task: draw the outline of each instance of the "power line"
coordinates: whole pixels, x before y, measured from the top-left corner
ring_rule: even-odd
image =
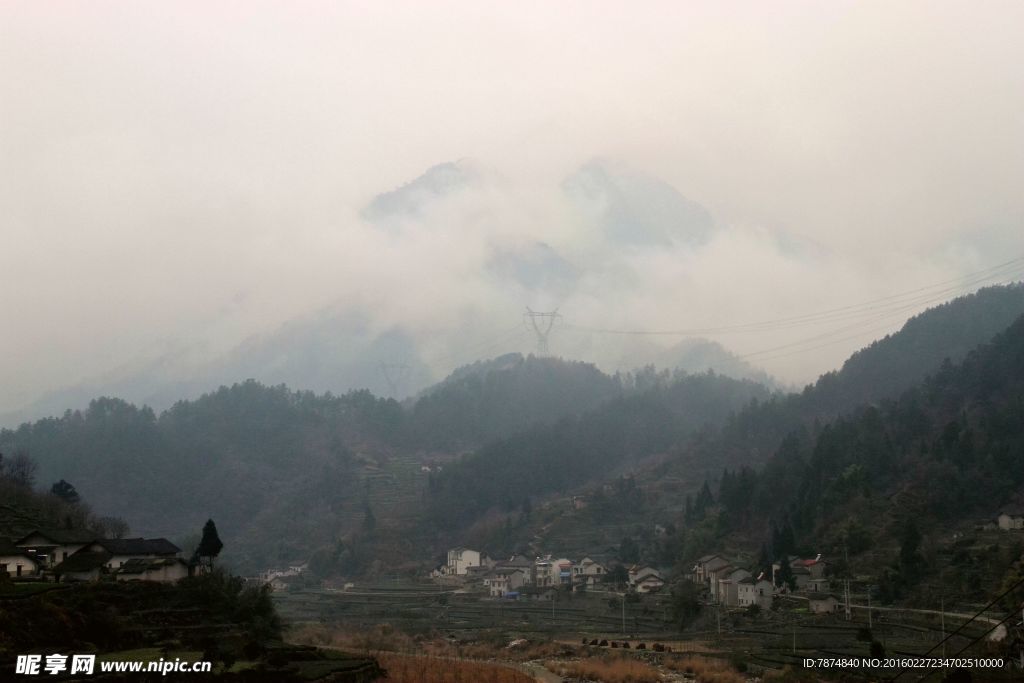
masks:
[[[890,322],[880,326],[863,327],[870,323],[897,317],[904,322],[906,313],[922,307],[946,301],[952,292],[984,283],[999,284],[990,281],[994,278],[1003,278],[1006,285],[1022,274],[1017,272],[1024,264],[1024,257],[978,272],[987,274],[960,281],[960,286],[932,291],[925,295],[900,301],[895,299],[906,294],[885,297],[893,302],[879,309],[859,305],[865,309],[853,315],[837,316],[832,318],[832,322],[855,316],[861,318],[854,323],[787,343],[739,355],[730,360],[715,364],[719,369],[744,365],[751,360],[759,362],[769,361],[815,350],[861,337],[867,334],[891,329],[894,323]],[[750,326],[765,323],[756,323],[732,328],[705,328],[704,332],[729,329],[740,331],[772,331],[767,325],[756,330]],[[683,332],[697,332],[698,330],[657,331],[651,334],[679,334]],[[912,293],[934,288],[945,283],[912,290]],[[633,331],[620,330],[611,332],[618,334],[633,334]],[[834,339],[830,338],[852,331],[852,333]],[[780,325],[775,329],[784,329],[787,325]],[[635,334],[648,334],[636,330]],[[809,319],[800,324],[810,323]],[[843,307],[844,311],[853,307]],[[574,328],[580,331],[587,328]],[[1014,270],[1007,270],[1012,265]]]
[[[953,655],[952,659],[954,659],[984,638],[988,637],[995,630],[1011,619],[1016,618],[1017,614],[1015,610],[993,625],[987,630],[964,646]],[[936,669],[932,669],[919,679],[919,681],[928,678],[931,674],[935,673]]]
[[[952,294],[982,285],[1005,284],[1024,276],[1024,255],[959,278],[944,281],[860,303],[794,316],[726,326],[669,330],[639,330],[592,328],[563,323],[563,317],[557,310],[542,312],[527,308],[523,318],[527,330],[533,332],[538,356],[549,353],[549,337],[556,324],[569,330],[603,334],[657,336],[681,336],[751,332],[767,332],[811,325],[846,322],[852,323],[791,342],[739,355],[718,365],[726,367],[744,364],[753,359],[762,362],[815,350],[891,328],[892,321],[880,326],[864,327],[871,323],[898,317],[903,321],[907,312],[947,300]],[[467,356],[480,354],[509,343],[524,333],[524,328],[518,325],[494,338],[429,360],[430,364],[441,365]]]
[[[998,265],[968,274],[954,280],[948,280],[861,303],[800,315],[740,324],[712,327],[657,330],[648,330],[601,328],[572,325],[565,326],[579,331],[606,334],[658,336],[682,336],[731,333],[738,332],[761,332],[820,323],[839,321],[872,315],[879,310],[902,310],[944,299],[948,294],[992,281],[1012,280],[1024,274],[1024,257],[1019,257]]]
[[[926,652],[916,657],[921,658],[926,658],[938,648],[944,644],[951,638],[959,633],[963,628],[983,615],[986,611],[1015,590],[1020,586],[1024,584],[1024,578],[1021,578],[1001,594],[991,601],[954,631],[942,639]],[[1015,611],[997,623],[958,652],[962,652],[992,631],[1008,619],[1017,615]],[[907,667],[902,668],[893,676],[889,680],[894,680],[907,671]]]

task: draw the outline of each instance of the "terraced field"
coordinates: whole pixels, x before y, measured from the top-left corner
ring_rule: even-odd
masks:
[[[453,640],[471,642],[485,636],[524,637],[541,641],[561,641],[572,645],[593,639],[628,640],[634,649],[638,643],[663,643],[679,653],[688,651],[742,661],[754,672],[791,665],[800,669],[804,658],[869,657],[869,641],[858,639],[858,631],[867,626],[867,614],[855,612],[850,622],[841,615],[810,615],[804,607],[785,604],[780,610],[762,613],[754,619],[741,610],[717,614],[709,607],[695,630],[681,632],[667,618],[662,598],[647,596],[639,603],[627,603],[625,638],[622,629],[622,613],[608,606],[608,595],[595,593],[554,601],[498,601],[446,590],[429,584],[370,587],[348,592],[313,591],[275,596],[281,613],[291,623],[310,622],[358,630],[386,623],[408,634],[438,632]],[[872,636],[883,644],[887,656],[921,656],[964,621],[947,615],[944,628],[939,615],[894,611],[873,613]],[[972,623],[946,644],[945,654],[952,656],[987,631],[991,624]],[[983,641],[964,653],[973,656],[994,656],[1001,647]],[[863,672],[874,677],[893,675],[895,671]],[[986,672],[986,679],[1000,679],[1001,672]],[[944,654],[940,647],[933,656]]]
[[[557,635],[573,636],[610,634],[622,635],[622,612],[608,606],[609,594],[576,595],[553,601],[545,600],[500,601],[459,593],[425,584],[401,586],[381,586],[345,592],[313,591],[274,595],[283,618],[293,623],[303,622],[336,623],[352,628],[387,623],[409,633],[439,629],[459,637],[470,636],[482,630],[499,629],[518,634],[551,637]],[[672,627],[665,614],[665,608],[657,598],[650,597],[639,603],[626,603],[625,623],[628,633],[640,636],[670,633]]]

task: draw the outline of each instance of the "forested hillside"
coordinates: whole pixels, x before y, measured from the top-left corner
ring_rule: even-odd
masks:
[[[399,405],[359,392],[342,397],[319,396],[251,382],[218,391],[193,402],[182,402],[160,415],[115,399],[97,399],[86,409],[0,433],[0,449],[29,452],[39,463],[40,481],[62,478],[71,482],[97,509],[125,517],[137,533],[181,539],[212,516],[221,527],[231,556],[244,560],[250,555],[303,555],[307,535],[333,534],[342,514],[360,505],[357,457],[353,449],[366,442],[381,443],[402,420]],[[316,515],[323,526],[309,524],[306,515]]]
[[[909,390],[898,399],[862,407],[816,430],[799,429],[788,435],[761,472],[746,468],[725,472],[719,482],[717,499],[697,506],[692,517],[699,538],[689,547],[694,554],[731,533],[762,544],[774,554],[825,552],[856,564],[861,554],[870,551],[892,563],[882,574],[882,597],[888,600],[915,589],[923,577],[937,570],[926,563],[919,544],[923,533],[969,527],[981,520],[993,520],[1003,505],[1018,506],[1024,499],[1024,320],[1022,316],[1010,328],[968,354],[960,364],[946,363],[923,383]],[[967,594],[979,589],[971,564],[985,559],[955,556],[944,580],[958,582],[957,588]]]
[[[428,481],[420,465],[446,464],[465,450],[483,446],[490,440],[549,426],[613,399],[621,402],[606,412],[611,416],[628,406],[642,419],[666,421],[658,393],[642,396],[668,379],[650,370],[612,378],[585,364],[516,355],[465,368],[410,407],[360,391],[336,397],[265,386],[253,381],[224,388],[193,401],[182,401],[161,414],[111,398],[96,399],[85,409],[0,432],[0,450],[30,453],[39,464],[39,481],[67,479],[100,510],[125,517],[138,533],[181,540],[210,517],[216,519],[229,549],[227,557],[245,567],[306,558],[315,549],[374,526],[381,535],[404,515],[413,514]],[[754,395],[765,396],[767,391],[755,384],[710,377],[693,379],[673,389],[658,389],[686,410],[685,424],[719,420]],[[639,431],[622,431],[613,443],[628,444],[642,437]],[[595,468],[585,476],[600,477],[603,471]],[[536,495],[554,489],[544,484]]]
[[[761,467],[789,434],[801,430],[813,430],[839,416],[865,405],[897,397],[904,391],[915,386],[948,361],[955,363],[963,359],[971,349],[988,342],[1024,313],[1024,283],[1006,286],[985,288],[931,309],[910,319],[900,331],[884,338],[853,354],[839,371],[827,373],[799,393],[774,396],[768,400],[755,402],[729,419],[720,432],[690,442],[681,448],[674,473],[716,477],[723,467]]]
[[[841,412],[855,406],[897,396],[907,388],[921,381],[947,359],[957,362],[978,345],[987,341],[1013,323],[1024,311],[1024,282],[1005,286],[988,287],[938,306],[909,319],[898,333],[889,335],[852,354],[838,372],[826,374],[805,397],[804,408],[813,406],[819,414]]]
[[[856,354],[840,372],[829,373],[800,394],[767,396],[755,392],[748,404],[730,414],[722,427],[696,430],[686,419],[661,411],[668,403],[648,404],[658,392],[623,398],[573,421],[491,444],[432,480],[432,512],[441,524],[465,523],[489,509],[508,516],[513,525],[486,536],[504,548],[519,548],[543,525],[545,537],[562,547],[585,534],[592,548],[620,542],[621,529],[629,526],[642,546],[646,541],[648,561],[670,563],[689,553],[716,549],[714,540],[735,532],[757,536],[757,542],[771,538],[770,520],[815,543],[805,551],[826,548],[845,527],[828,516],[843,510],[843,498],[829,488],[845,491],[864,474],[860,465],[846,472],[847,463],[819,465],[839,482],[804,481],[803,469],[815,448],[853,454],[879,453],[877,441],[891,447],[892,437],[876,433],[870,439],[862,429],[902,392],[917,389],[929,373],[941,378],[967,356],[963,372],[970,376],[976,354],[965,350],[969,339],[983,351],[993,335],[983,336],[1024,307],[1020,285],[987,289],[916,316],[900,331]],[[944,473],[949,482],[928,490],[907,487],[908,509],[918,510],[917,493],[957,518],[981,501],[999,499],[1016,480],[1008,477],[997,487],[974,481],[977,476],[993,477],[1000,468],[1016,467],[1024,473],[1024,462],[1010,460],[1013,447],[1001,444],[1002,459],[985,470],[973,470],[957,485],[951,470]],[[599,503],[551,522],[522,525],[530,491],[576,491]],[[597,470],[607,479],[634,472],[637,486],[606,496],[591,483]],[[681,528],[696,523],[693,534],[681,533],[656,544],[649,538],[651,520]],[[983,492],[972,504],[950,495],[934,498],[954,484],[967,499],[972,490]],[[634,466],[639,456],[658,452],[669,454],[644,468]],[[704,508],[721,503],[721,515],[704,524]],[[882,464],[899,460],[884,449],[878,457]],[[992,417],[996,426],[1015,419],[1010,414]],[[931,465],[922,469],[925,477],[939,475]],[[870,380],[884,371],[887,380],[876,385]],[[1005,372],[1020,379],[1020,368],[1006,367]],[[999,429],[975,426],[994,437]],[[711,491],[700,492],[702,482],[711,482]],[[926,360],[939,358],[926,370]],[[687,507],[700,509],[682,514]]]
[[[119,537],[129,531],[123,520],[113,517],[96,515],[73,486],[62,480],[47,483],[38,479],[36,462],[23,451],[10,454],[0,453],[0,540],[18,539],[34,529],[43,528],[88,528],[105,537]]]
[[[227,559],[246,569],[327,553],[327,568],[365,569],[375,549],[404,547],[407,561],[426,560],[431,553],[486,516],[518,514],[551,497],[599,489],[600,483],[634,472],[638,486],[623,501],[656,490],[659,496],[624,507],[668,518],[708,479],[717,490],[723,469],[728,469],[722,501],[721,531],[756,520],[787,520],[796,534],[821,534],[838,527],[830,516],[866,485],[889,485],[877,477],[906,460],[906,470],[951,475],[967,462],[959,488],[910,486],[928,514],[973,507],[1007,492],[994,483],[1000,470],[1015,467],[1014,386],[1001,384],[994,367],[1019,380],[1021,370],[1007,359],[1020,323],[993,350],[981,349],[959,366],[968,346],[990,341],[990,331],[1024,307],[1024,287],[988,288],[915,317],[899,332],[854,355],[841,371],[827,375],[798,395],[773,394],[761,384],[710,374],[691,375],[646,369],[609,377],[587,364],[514,355],[468,366],[406,406],[362,391],[335,397],[246,382],[176,405],[161,414],[112,398],[96,399],[85,409],[0,432],[0,452],[29,454],[39,465],[37,483],[67,480],[103,514],[123,516],[137,533],[181,540],[212,516],[227,544]],[[893,396],[920,383],[928,372],[939,373],[911,397],[892,404]],[[360,561],[349,561],[360,534],[365,541]]]
[[[471,446],[490,439],[506,436],[539,424],[549,424],[567,416],[576,415],[600,405],[623,392],[621,381],[602,373],[594,365],[513,353],[488,361],[482,361],[455,371],[448,379],[425,392],[413,405],[407,437],[412,445],[422,448]]]
[[[623,468],[636,465],[641,458],[662,452],[702,428],[712,428],[752,400],[768,398],[769,392],[763,385],[708,373],[694,376],[681,373],[674,376],[641,374],[637,381],[644,389],[613,400],[577,418],[567,418],[555,424],[530,430],[509,438],[493,441],[430,479],[429,502],[433,521],[441,527],[469,523],[492,506],[507,510],[529,505],[530,499],[541,498],[553,492],[564,492],[592,480],[613,477]]]

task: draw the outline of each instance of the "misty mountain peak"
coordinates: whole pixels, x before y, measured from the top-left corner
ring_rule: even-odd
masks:
[[[423,174],[395,189],[377,195],[362,211],[363,217],[373,222],[414,217],[419,215],[431,202],[472,186],[479,180],[480,175],[469,160],[441,163],[428,168]]]
[[[587,163],[563,181],[562,189],[579,210],[602,230],[607,238],[619,244],[646,245],[669,245],[675,243],[699,246],[709,241],[716,227],[714,219],[704,207],[690,200],[665,181],[637,172],[620,163],[596,158]]]

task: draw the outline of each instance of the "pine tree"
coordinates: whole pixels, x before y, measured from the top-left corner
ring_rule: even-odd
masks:
[[[52,485],[51,489],[51,493],[57,496],[69,504],[74,504],[79,502],[80,498],[74,486],[62,479]]]
[[[790,565],[788,559],[783,558],[780,562],[780,569],[776,575],[776,582],[779,587],[788,586],[790,590],[795,590],[796,586],[796,582]]]
[[[212,568],[214,559],[221,552],[223,545],[220,539],[213,519],[208,519],[204,526],[201,540],[193,556],[193,562],[202,563]]]

